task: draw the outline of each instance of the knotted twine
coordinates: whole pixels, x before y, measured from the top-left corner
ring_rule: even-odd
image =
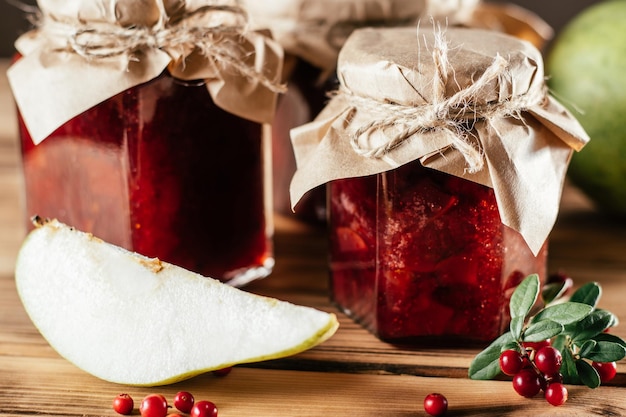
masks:
[[[242,75],[261,84],[275,93],[282,93],[286,91],[286,87],[273,79],[269,79],[263,72],[246,63],[246,56],[233,39],[243,35],[248,28],[248,15],[242,7],[233,5],[212,4],[203,6],[191,11],[186,10],[174,20],[170,19],[162,0],[157,0],[156,4],[159,9],[159,20],[152,26],[133,25],[124,27],[112,22],[100,21],[96,22],[79,19],[70,21],[64,20],[47,13],[35,24],[49,36],[67,40],[65,47],[59,50],[74,52],[89,61],[123,56],[127,56],[128,62],[138,59],[133,54],[143,49],[158,49],[164,51],[174,60],[187,55],[195,49],[199,50],[202,55],[237,71]],[[218,13],[225,16],[214,20],[218,23],[208,25]]]
[[[500,80],[504,77],[510,77],[508,61],[498,53],[495,57],[493,63],[471,84],[449,97],[445,97],[447,83],[454,72],[448,61],[448,45],[443,31],[439,30],[435,33],[432,55],[434,65],[433,88],[433,97],[429,104],[410,106],[393,103],[387,103],[354,94],[344,89],[336,94],[343,94],[354,107],[380,114],[380,117],[358,128],[350,137],[350,143],[355,153],[368,158],[382,158],[393,150],[399,147],[407,140],[415,135],[438,129],[445,129],[451,133],[452,147],[459,151],[467,163],[467,171],[474,174],[484,167],[483,149],[478,139],[472,140],[472,125],[478,120],[507,117],[515,117],[522,120],[521,113],[533,106],[542,103],[547,97],[547,91],[545,87],[530,89],[525,94],[509,97],[503,100],[479,105],[476,99],[492,82]],[[386,142],[371,148],[363,145],[359,139],[378,130],[385,131]],[[391,128],[396,128],[394,133],[390,133]]]
[[[427,167],[491,187],[494,191],[502,223],[520,233],[534,254],[539,253],[557,217],[561,193],[568,163],[574,150],[579,150],[590,140],[583,128],[562,105],[548,94],[545,85],[541,53],[529,43],[496,32],[461,28],[446,28],[445,38],[455,47],[449,51],[441,38],[435,42],[435,32],[424,33],[416,39],[415,28],[358,29],[349,38],[339,57],[338,70],[340,90],[314,121],[291,130],[291,135],[298,168],[292,179],[290,190],[293,208],[304,194],[318,186],[337,180],[379,174],[416,161]],[[480,166],[484,167],[475,173],[467,172]],[[422,39],[429,48],[425,54]]]
[[[19,37],[15,44],[22,57],[9,68],[7,75],[17,105],[35,145],[44,140],[59,126],[90,108],[124,91],[157,78],[167,69],[173,77],[186,81],[202,80],[216,106],[236,116],[259,123],[272,123],[278,93],[286,89],[281,83],[283,49],[264,32],[248,29],[248,15],[234,0],[203,0],[179,2],[160,0],[141,2],[130,0],[39,0],[40,5],[35,28]]]

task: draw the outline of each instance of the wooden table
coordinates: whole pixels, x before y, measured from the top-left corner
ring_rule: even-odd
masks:
[[[247,290],[335,312],[339,315],[341,327],[333,338],[310,351],[285,359],[235,368],[231,374],[223,378],[207,374],[174,385],[152,388],[126,387],[102,381],[76,368],[53,351],[30,322],[17,296],[13,276],[15,257],[24,234],[21,208],[19,158],[14,110],[4,73],[7,64],[2,62],[0,84],[0,415],[114,416],[111,401],[119,392],[128,392],[138,401],[148,393],[161,392],[171,399],[178,390],[189,390],[199,399],[210,399],[218,405],[221,417],[270,416],[425,416],[421,402],[428,393],[440,392],[447,396],[450,406],[448,416],[557,416],[626,415],[626,360],[619,364],[619,374],[611,384],[594,390],[571,385],[569,401],[562,408],[551,407],[543,398],[525,399],[515,394],[509,381],[473,381],[467,378],[467,368],[477,349],[404,349],[381,342],[339,312],[329,303],[327,293],[326,244],[324,233],[282,218],[277,218],[276,267],[270,278],[251,284]],[[593,280],[600,282],[605,290],[600,306],[616,313],[622,321],[626,321],[626,225],[615,223],[597,213],[579,191],[567,185],[560,216],[551,238],[549,271],[564,270],[574,278],[577,285]],[[626,337],[626,326],[616,328],[615,334]]]

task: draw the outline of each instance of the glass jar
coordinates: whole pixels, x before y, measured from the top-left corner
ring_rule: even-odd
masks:
[[[279,98],[275,120],[272,126],[273,188],[273,207],[276,212],[311,224],[324,225],[327,219],[327,206],[326,185],[321,185],[308,192],[293,210],[289,193],[289,185],[296,168],[289,131],[314,119],[324,107],[331,93],[337,89],[336,67],[337,55],[345,40],[355,28],[369,26],[387,26],[414,25],[425,6],[425,0],[291,0],[272,5],[256,0],[245,0],[244,3],[250,12],[254,26],[269,29],[285,50],[284,79],[288,86],[287,92]]]
[[[424,167],[418,162],[411,162],[399,168],[371,176],[337,180],[329,183],[330,205],[329,217],[331,292],[333,301],[349,314],[382,339],[392,341],[431,343],[483,343],[494,339],[507,329],[509,296],[521,280],[531,273],[538,273],[543,281],[546,275],[547,243],[535,257],[518,232],[502,224],[493,189],[465,179]]]
[[[214,104],[204,83],[177,80],[166,71],[156,79],[118,94],[68,121],[38,145],[34,144],[24,123],[20,123],[20,130],[27,213],[51,217],[110,242],[145,255],[179,265],[207,276],[228,280],[247,280],[269,275],[274,264],[271,244],[272,226],[265,188],[268,170],[264,157],[268,139],[263,137],[261,124],[246,120],[220,109]]]
[[[262,34],[250,32],[244,35],[236,33],[245,14],[225,0],[219,5],[199,5],[195,10],[173,9],[171,28],[158,26],[168,19],[160,20],[149,30],[132,24],[133,18],[146,19],[146,7],[156,7],[156,3],[127,3],[131,10],[120,14],[130,26],[120,27],[117,13],[107,25],[96,18],[97,24],[71,20],[82,13],[63,9],[68,20],[58,23],[53,10],[44,9],[44,24],[26,40],[45,45],[63,43],[57,33],[46,33],[47,25],[68,24],[90,37],[81,50],[61,51],[50,48],[26,48],[9,72],[18,105],[27,215],[53,218],[115,244],[150,257],[154,257],[238,286],[271,273],[274,263],[272,243],[271,172],[269,124],[275,108],[276,96],[282,63],[282,50]],[[39,111],[53,110],[54,96],[62,94],[58,102],[64,105],[82,97],[81,92],[45,83],[37,94],[23,80],[38,75],[58,78],[66,85],[86,73],[90,77],[82,84],[86,97],[91,89],[117,91],[59,122],[54,130],[42,137],[32,94],[39,95],[45,103]],[[108,50],[100,55],[98,40],[108,49],[112,34],[125,30],[147,43],[126,48],[121,39],[119,57]],[[93,1],[85,0],[72,5],[94,13],[107,12],[102,8],[92,9]],[[162,45],[154,51],[150,36],[163,29]],[[189,54],[171,61],[181,49],[178,39],[185,39],[184,48]],[[214,38],[212,30],[224,30],[217,22],[230,27],[231,31]],[[195,26],[205,34],[200,39],[188,34]],[[48,67],[38,68],[37,62],[49,61]],[[264,68],[265,73],[254,73],[252,68]],[[106,82],[96,78],[97,74],[106,77]],[[123,56],[133,53],[134,60]]]
[[[332,300],[348,315],[385,341],[420,345],[461,346],[486,344],[502,333],[509,324],[508,302],[516,286],[528,275],[536,273],[545,280],[548,237],[557,216],[563,182],[572,151],[581,149],[589,139],[580,125],[558,102],[548,95],[544,83],[541,53],[529,43],[494,31],[450,27],[440,32],[418,28],[372,28],[356,30],[347,40],[338,59],[339,88],[315,121],[291,130],[298,167],[290,187],[295,202],[322,183],[329,187],[329,231],[330,289]]]

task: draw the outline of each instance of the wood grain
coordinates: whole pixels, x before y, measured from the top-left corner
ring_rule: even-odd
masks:
[[[626,362],[619,363],[619,373],[611,385],[592,390],[582,387],[570,387],[570,399],[564,407],[552,408],[542,398],[524,399],[515,394],[509,381],[472,381],[467,378],[467,368],[478,349],[461,347],[446,349],[410,348],[383,343],[341,313],[330,303],[327,295],[326,238],[325,231],[311,228],[281,217],[276,218],[276,268],[269,278],[251,284],[246,290],[338,313],[341,325],[336,335],[320,346],[293,357],[235,368],[231,374],[222,378],[207,374],[173,385],[155,388],[126,387],[97,379],[76,368],[53,351],[29,320],[17,296],[13,276],[15,257],[24,235],[25,223],[21,208],[19,158],[14,113],[5,78],[0,76],[0,416],[54,415],[59,416],[114,416],[110,402],[119,392],[128,392],[138,401],[146,394],[159,391],[171,398],[179,390],[190,390],[198,398],[210,399],[220,407],[220,417],[273,416],[423,416],[422,400],[428,392],[443,392],[449,399],[451,416],[626,416]],[[622,321],[626,322],[626,225],[601,216],[581,193],[568,184],[564,195],[562,211],[551,238],[549,264],[550,271],[563,270],[570,274],[578,285],[588,281],[599,281],[605,290],[600,306],[615,312]],[[614,332],[626,338],[625,325]]]

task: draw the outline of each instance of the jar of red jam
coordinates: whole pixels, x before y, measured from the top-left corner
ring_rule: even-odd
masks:
[[[272,129],[273,181],[273,195],[274,209],[279,213],[313,224],[325,224],[327,216],[326,207],[326,187],[322,185],[306,194],[292,212],[289,195],[289,185],[296,168],[289,132],[291,128],[310,122],[324,107],[328,99],[328,95],[339,86],[335,75],[338,52],[349,34],[357,27],[413,25],[418,19],[425,6],[425,0],[293,0],[275,1],[270,4],[256,0],[244,0],[254,26],[269,29],[285,51],[284,79],[288,87],[287,92],[280,96]]]
[[[112,9],[95,7],[101,2],[84,0],[62,9],[61,3],[39,2],[43,17],[36,30],[21,37],[16,45],[22,56],[10,69],[9,76],[19,109],[26,210],[28,216],[52,217],[118,245],[239,286],[270,273],[273,266],[271,202],[268,197],[270,175],[268,123],[272,121],[282,62],[282,49],[262,34],[245,31],[245,11],[233,2],[155,2],[110,1]]]
[[[444,32],[421,28],[359,29],[348,39],[339,56],[338,75],[341,87],[315,121],[292,130],[294,148],[299,164],[291,185],[293,204],[308,190],[322,183],[329,183],[330,288],[333,301],[345,312],[385,341],[430,345],[485,344],[504,332],[508,325],[508,306],[511,293],[519,282],[529,274],[546,275],[547,239],[556,219],[564,177],[572,151],[581,149],[589,138],[568,111],[546,93],[540,52],[528,43],[504,34],[474,29],[450,28]]]

